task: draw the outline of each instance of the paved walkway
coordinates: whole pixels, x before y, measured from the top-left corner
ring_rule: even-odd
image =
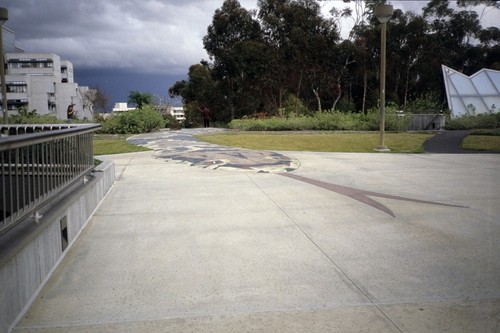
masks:
[[[362,332],[498,332],[500,328],[500,219],[500,156],[491,154],[360,154],[297,152],[255,152],[202,145],[189,136],[194,132],[185,130],[177,133],[166,132],[136,137],[143,144],[157,147],[156,151],[103,157],[116,162],[117,181],[79,239],[72,245],[63,261],[14,332]],[[247,160],[250,167],[235,167]],[[236,164],[229,157],[238,157]]]
[[[288,172],[297,169],[300,164],[298,160],[289,157],[282,154],[270,151],[257,151],[253,150],[221,146],[200,141],[196,139],[193,135],[225,132],[225,129],[213,128],[202,128],[177,131],[164,131],[155,133],[143,134],[133,137],[128,141],[131,143],[144,146],[154,150],[154,157],[162,159],[182,162],[192,166],[199,166],[210,169],[220,169],[246,171],[252,171],[264,173],[273,173]]]
[[[469,135],[470,131],[442,131],[435,135],[435,136],[424,143],[424,151],[427,153],[451,153],[455,154],[460,153],[476,153],[473,151],[468,151],[461,148],[461,144],[464,139]]]
[[[424,151],[427,153],[434,153],[457,154],[475,154],[479,153],[483,154],[488,153],[496,154],[500,153],[499,151],[493,151],[483,152],[479,151],[467,150],[461,148],[462,141],[468,136],[471,131],[465,130],[455,131],[442,131],[438,132],[435,136],[428,140],[424,144]]]

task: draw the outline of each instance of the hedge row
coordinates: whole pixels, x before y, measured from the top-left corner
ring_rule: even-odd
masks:
[[[263,119],[251,119],[233,120],[228,126],[233,129],[252,131],[280,131],[293,130],[297,131],[308,130],[338,130],[361,131],[372,131],[380,129],[379,117],[377,113],[371,112],[367,115],[358,113],[328,112],[324,112],[311,116],[302,116],[285,118],[275,117]],[[405,131],[409,126],[411,119],[410,117],[402,117],[395,113],[386,114],[385,129],[389,131]]]
[[[445,127],[449,130],[461,130],[484,129],[494,129],[500,127],[500,113],[494,113],[492,114],[481,114],[473,116],[464,116],[453,118],[447,119]]]

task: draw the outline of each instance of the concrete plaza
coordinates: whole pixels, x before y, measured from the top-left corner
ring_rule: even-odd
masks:
[[[80,236],[15,329],[16,333],[41,332],[500,332],[500,154],[370,154],[291,152],[255,152],[234,149],[228,156],[221,147],[204,146],[189,138],[192,132],[184,131],[182,140],[173,140],[168,132],[135,138],[156,151],[102,157],[115,161],[117,181]],[[175,159],[168,147],[176,144]],[[246,160],[252,168],[237,167]],[[269,161],[270,167],[256,161]],[[238,163],[230,162],[231,157],[238,158]]]

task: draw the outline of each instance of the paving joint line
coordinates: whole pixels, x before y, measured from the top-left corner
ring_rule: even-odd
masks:
[[[403,332],[395,323],[378,305],[357,283],[350,278],[347,274],[326,252],[312,239],[310,235],[305,232],[296,221],[279,206],[247,173],[247,176],[272,203],[280,211],[286,216],[288,220],[292,222],[296,227],[322,254],[333,265],[336,270],[340,275],[342,279],[350,284],[378,310],[397,331],[403,333]]]

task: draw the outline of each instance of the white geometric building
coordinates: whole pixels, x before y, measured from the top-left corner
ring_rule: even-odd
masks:
[[[42,115],[46,114],[53,115],[60,119],[67,119],[67,107],[73,103],[76,111],[76,116],[81,119],[92,119],[92,115],[88,105],[84,101],[84,97],[89,87],[80,87],[74,81],[72,62],[61,60],[59,56],[55,54],[26,53],[13,45],[5,45],[9,43],[15,43],[14,32],[4,27],[3,33],[11,38],[4,38],[4,50],[11,50],[15,49],[16,53],[5,53],[5,59],[8,108],[9,114],[17,114],[17,110],[22,107],[30,111],[36,110],[37,114]]]
[[[165,105],[161,110],[165,111],[171,114],[177,121],[182,122],[186,120],[185,115],[185,113],[183,107],[177,107],[169,106]],[[115,103],[114,108],[113,106],[112,113],[114,114],[118,114],[122,112],[125,112],[137,109],[135,108],[128,107],[128,104],[124,102],[119,102],[121,103]]]
[[[125,102],[118,102],[120,103],[115,103],[113,109],[112,108],[112,113],[116,114],[117,113],[131,111],[136,109],[137,108],[128,107],[128,104]]]
[[[169,110],[170,113],[177,121],[182,122],[186,120],[185,115],[185,113],[183,107],[170,107]]]
[[[479,71],[471,76],[467,76],[446,66],[442,65],[443,74],[447,96],[448,105],[452,116],[473,115],[498,112],[500,107],[500,71],[488,69],[483,69]]]

